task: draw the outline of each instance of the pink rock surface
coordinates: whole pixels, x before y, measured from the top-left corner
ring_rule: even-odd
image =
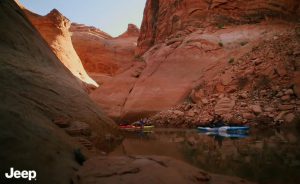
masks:
[[[47,15],[43,16],[38,15],[31,12],[29,10],[23,9],[29,19],[36,28],[47,42],[53,51],[63,64],[70,70],[72,74],[85,83],[94,87],[98,87],[98,84],[94,80],[89,77],[84,68],[79,57],[74,49],[71,39],[71,34],[70,36],[69,30],[71,23],[68,19],[61,14],[58,10],[54,9],[49,13]]]
[[[128,29],[125,33],[120,36],[116,38],[112,38],[111,36],[96,28],[78,24],[73,23],[70,30],[72,33],[72,40],[74,47],[82,61],[84,66],[89,73],[100,73],[112,76],[125,70],[130,67],[134,58],[134,54],[136,46],[137,38],[139,33],[139,29],[135,25],[131,24],[128,25]]]

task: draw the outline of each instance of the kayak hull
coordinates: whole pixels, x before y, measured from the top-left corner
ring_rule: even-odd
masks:
[[[223,126],[221,127],[212,127],[214,128],[206,127],[198,127],[196,128],[200,131],[207,132],[247,132],[249,129],[249,127],[245,126],[237,126],[233,127],[227,126]]]
[[[221,132],[203,132],[200,134],[202,134],[210,136],[215,136],[227,138],[247,138],[248,136],[248,134],[246,132],[242,133],[237,132],[237,133]]]
[[[143,130],[147,130],[155,128],[153,125],[145,126],[141,127],[141,126],[125,125],[119,126],[120,129],[125,130],[134,131]]]

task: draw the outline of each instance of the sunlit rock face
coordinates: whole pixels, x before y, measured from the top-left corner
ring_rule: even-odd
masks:
[[[146,7],[144,13],[144,17],[141,28],[141,33],[138,42],[137,54],[142,54],[155,44],[163,42],[169,36],[181,30],[183,35],[188,32],[192,32],[194,29],[206,27],[210,25],[216,25],[221,27],[227,25],[237,25],[249,23],[257,23],[269,18],[275,18],[290,19],[300,14],[299,4],[299,0],[275,0],[271,1],[263,0],[254,0],[250,1],[238,0],[233,1],[231,0],[147,0]]]
[[[105,134],[115,135],[115,127],[113,122],[91,101],[74,75],[72,75],[60,61],[39,33],[32,25],[23,12],[13,0],[1,0],[0,5],[0,18],[1,22],[0,31],[0,95],[1,99],[0,108],[0,156],[1,162],[0,169],[1,173],[9,172],[10,166],[22,170],[36,170],[39,183],[51,184],[56,183],[70,183],[75,171],[79,168],[79,164],[75,161],[74,150],[79,148],[83,151],[85,150],[82,146],[76,143],[76,139],[67,135],[63,129],[54,124],[53,120],[63,117],[67,118],[73,121],[85,122],[94,132],[92,137],[90,137],[94,144],[98,144],[105,140]],[[1,174],[0,178],[1,182],[6,180],[3,179],[4,175]],[[23,180],[19,180],[15,183],[27,183]]]
[[[269,40],[276,39],[285,34],[295,36],[294,32],[299,13],[299,0],[277,0],[273,1],[259,0],[249,1],[239,0],[235,1],[227,0],[218,1],[192,0],[148,0],[144,11],[144,15],[137,47],[136,54],[143,56],[147,65],[127,97],[122,109],[122,119],[134,120],[168,109],[185,101],[193,88],[203,88],[211,93],[223,93],[230,96],[231,89],[236,89],[237,78],[240,73],[246,73],[246,69],[238,66],[232,66],[232,62],[238,62],[239,58],[244,57],[256,47]],[[283,68],[282,66],[289,68],[288,63],[281,59],[275,60],[270,58],[265,64],[260,66],[254,75],[262,75],[265,68],[273,65]],[[222,80],[220,88],[224,88],[223,92],[214,91],[216,83]],[[208,112],[214,113],[214,104],[210,102],[211,107]],[[279,58],[279,53],[275,52],[275,58]],[[283,81],[282,77],[272,81]],[[278,82],[279,86],[284,87],[284,83]],[[263,47],[273,47],[271,43]],[[268,53],[272,54],[270,49],[266,49]],[[239,74],[232,74],[239,70]]]
[[[47,42],[53,51],[60,60],[71,72],[75,76],[82,81],[87,84],[91,87],[98,87],[98,84],[94,80],[89,77],[84,68],[79,57],[74,49],[71,39],[71,35],[69,31],[70,25],[71,27],[71,22],[58,11],[59,10],[53,9],[51,12],[44,16],[37,15],[25,9],[24,11],[29,19],[36,28]]]
[[[71,26],[70,30],[72,34],[72,40],[74,47],[82,61],[84,66],[89,73],[93,75],[94,73],[107,75],[112,76],[122,72],[130,67],[134,58],[134,54],[136,46],[137,39],[139,34],[139,29],[135,25],[131,24],[128,25],[128,30],[124,33],[118,37],[114,38],[97,28],[73,23]]]

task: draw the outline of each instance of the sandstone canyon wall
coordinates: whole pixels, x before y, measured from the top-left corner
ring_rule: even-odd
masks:
[[[48,43],[56,55],[60,60],[72,73],[76,77],[91,87],[98,87],[98,84],[94,80],[89,77],[84,68],[79,57],[74,49],[71,38],[71,33],[70,35],[69,29],[72,23],[57,10],[53,9],[51,12],[44,16],[37,15],[29,11],[24,8],[24,11],[29,19]]]
[[[265,46],[267,53],[274,53],[277,60],[261,58],[265,60],[264,65],[252,66],[255,71],[251,75],[259,77],[266,68],[271,71],[280,70],[277,68],[290,68],[289,62],[285,63],[283,55],[276,55],[284,51],[278,47],[272,51],[271,47],[274,43],[270,40],[291,36],[294,42],[286,41],[291,52],[297,53],[298,41],[295,31],[299,20],[299,0],[275,0],[271,2],[266,0],[243,1],[221,0],[216,1],[196,0],[147,0],[141,30],[136,51],[137,55],[146,66],[144,70],[138,75],[136,80],[126,80],[126,90],[106,85],[91,95],[94,100],[104,107],[105,111],[111,114],[117,109],[119,118],[129,121],[133,121],[170,108],[187,100],[190,93],[194,88],[218,89],[218,92],[211,90],[208,94],[224,96],[225,105],[229,100],[230,110],[236,106],[226,96],[231,95],[235,98],[239,94],[232,94],[232,89],[237,89],[236,84],[239,79],[239,75],[247,75],[247,66],[240,67],[237,63],[248,54],[255,55],[255,49],[265,42],[270,41]],[[293,86],[296,75],[292,70],[287,80],[284,84],[276,81],[282,81],[288,76],[280,76],[270,79],[282,88],[288,89],[289,85]],[[203,113],[212,115],[216,112],[214,103],[205,103],[212,105]],[[115,84],[124,84],[124,78],[114,78]],[[104,94],[112,94],[103,101]],[[254,100],[250,103],[261,103]],[[280,114],[279,110],[275,115]],[[209,88],[206,83],[210,83]]]
[[[97,76],[101,74],[104,75],[113,76],[117,74],[122,72],[130,67],[134,58],[134,54],[139,34],[139,29],[135,25],[129,24],[126,32],[118,37],[114,38],[107,34],[96,28],[78,24],[73,23],[70,30],[72,34],[72,40],[74,47],[82,61],[85,68],[93,77],[97,79]]]
[[[74,155],[74,150],[80,148],[84,151],[84,147],[78,144],[77,137],[72,138],[66,134],[65,130],[70,133],[85,134],[85,138],[92,142],[95,146],[100,146],[101,142],[105,141],[106,134],[114,135],[116,128],[111,120],[102,113],[99,109],[89,98],[76,79],[71,73],[59,60],[39,33],[32,25],[21,10],[13,0],[2,0],[0,3],[0,20],[1,24],[0,29],[0,63],[0,94],[1,98],[0,111],[0,157],[1,163],[0,167],[1,173],[9,172],[10,166],[21,170],[25,169],[36,170],[38,174],[38,181],[41,183],[70,183],[74,173],[78,169],[79,165],[75,160]],[[58,127],[55,123],[61,126],[67,124],[60,124],[62,119],[69,119],[75,126],[64,129]],[[84,132],[76,126],[79,124],[83,124],[91,130],[91,134],[87,134],[85,127]],[[0,180],[3,181],[4,174]]]
[[[295,16],[300,14],[299,1],[295,0],[272,0],[274,1],[258,0],[247,1],[241,0],[172,0],[165,0],[161,1],[157,0],[148,0],[144,12],[144,17],[141,28],[141,33],[139,37],[138,44],[137,54],[142,54],[155,44],[164,42],[167,38],[179,36],[178,34],[183,35],[193,31],[198,28],[204,28],[213,25],[221,27],[228,25],[235,25],[257,23],[269,18],[291,19],[295,18]]]

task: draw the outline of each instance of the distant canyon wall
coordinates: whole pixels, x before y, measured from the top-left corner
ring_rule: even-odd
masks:
[[[80,58],[84,66],[89,73],[93,73],[102,74],[106,75],[113,76],[127,69],[131,66],[132,62],[134,59],[135,50],[139,34],[139,30],[134,24],[129,24],[127,31],[118,37],[114,38],[99,29],[92,27],[73,23],[71,26],[70,31],[72,34],[72,40],[74,47]]]

